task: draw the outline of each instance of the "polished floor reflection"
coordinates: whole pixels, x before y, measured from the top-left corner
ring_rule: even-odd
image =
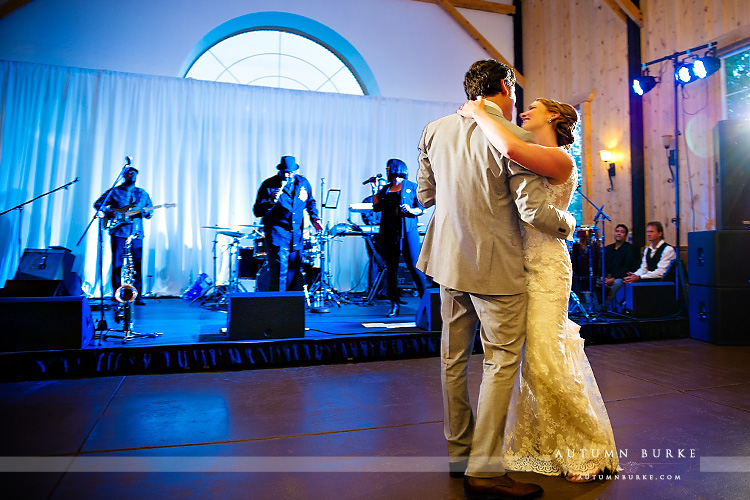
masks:
[[[24,382],[0,384],[0,432],[3,497],[15,499],[275,499],[463,499],[461,480],[448,477],[439,382],[439,358],[418,359],[277,369]],[[586,347],[609,412],[624,469],[616,479],[575,485],[560,478],[517,473],[514,478],[542,483],[547,499],[745,499],[750,495],[749,473],[703,472],[713,457],[733,457],[747,469],[750,455],[750,347],[720,347],[690,339]],[[472,394],[476,402],[482,357],[474,355],[471,365]]]

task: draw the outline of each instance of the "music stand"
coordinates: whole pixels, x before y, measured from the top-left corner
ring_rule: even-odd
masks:
[[[328,234],[328,224],[326,223],[324,232],[320,235],[321,243],[321,271],[315,283],[310,286],[310,293],[313,298],[313,305],[310,310],[312,313],[327,313],[331,311],[325,306],[326,300],[331,300],[341,307],[341,298],[338,293],[330,283],[330,260],[327,255],[329,250],[327,244],[330,237]],[[337,208],[341,190],[339,189],[329,189],[325,201],[321,206],[321,223],[323,222],[325,209],[333,209]],[[324,190],[325,182],[325,178],[321,178],[321,197]]]

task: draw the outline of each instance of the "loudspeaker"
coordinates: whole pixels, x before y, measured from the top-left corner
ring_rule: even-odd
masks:
[[[747,250],[750,246],[750,231],[744,230],[712,231],[690,232],[688,236],[688,282],[693,285],[732,287],[750,287],[750,261],[747,257]]]
[[[14,279],[23,279],[30,280],[34,279],[43,280],[65,280],[71,272],[74,261],[74,257],[70,250],[62,247],[51,247],[47,249],[25,249],[16,274]]]
[[[18,351],[80,349],[90,344],[94,334],[94,326],[87,297],[48,297],[46,298],[0,298],[0,352]]]
[[[305,297],[304,292],[255,292],[253,293],[235,293],[229,295],[228,312],[228,330],[230,340],[257,340],[305,337]]]
[[[72,271],[75,257],[69,249],[61,247],[51,247],[47,249],[25,249],[15,276],[15,280],[6,282],[6,288],[0,292],[0,296],[30,297],[68,295],[75,296],[81,295],[81,281],[79,276]],[[38,285],[32,282],[39,281]],[[45,280],[51,282],[45,284]]]
[[[676,286],[674,282],[666,282],[658,281],[650,282],[646,281],[637,283],[625,283],[624,287],[626,303],[626,308],[631,310],[633,318],[656,318],[676,314],[679,310],[679,302],[676,296]]]
[[[427,289],[422,297],[416,313],[415,320],[417,327],[429,331],[441,331],[442,329],[440,289]]]
[[[718,122],[714,129],[714,144],[717,229],[750,229],[750,120],[724,120]]]
[[[750,345],[750,332],[747,328],[747,309],[750,302],[750,288],[732,288],[691,285],[689,292],[689,314],[690,334],[693,338],[720,345]]]

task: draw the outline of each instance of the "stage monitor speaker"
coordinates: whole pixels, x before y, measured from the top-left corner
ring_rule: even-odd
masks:
[[[655,318],[667,316],[675,314],[679,311],[679,302],[676,296],[676,286],[674,282],[652,281],[654,282],[645,281],[637,283],[626,283],[624,287],[625,291],[626,307],[634,318]]]
[[[80,349],[88,345],[94,337],[94,326],[87,297],[49,297],[45,298],[0,298],[0,352],[47,350]]]
[[[689,291],[689,311],[690,337],[719,345],[750,345],[750,330],[746,327],[747,321],[747,308],[750,303],[750,288],[734,288],[691,285]]]
[[[256,292],[252,293],[234,293],[229,295],[228,314],[228,324],[229,340],[257,340],[291,338],[300,338],[305,336],[305,297],[304,292]]]
[[[730,231],[711,231],[689,232],[688,237],[688,282],[692,285],[731,287],[750,287],[750,260],[747,256],[747,250],[750,246],[750,230],[732,230]]]
[[[717,230],[750,229],[750,120],[724,120],[718,122],[714,129],[715,186],[716,192],[716,212]]]
[[[42,280],[65,280],[69,275],[72,269],[74,261],[74,257],[70,250],[62,247],[51,247],[46,249],[25,249],[16,274],[14,279],[20,279],[31,280],[35,279]]]
[[[429,331],[441,331],[442,329],[440,289],[428,289],[422,297],[416,313],[415,320],[417,327]]]
[[[0,297],[43,297],[64,296],[69,295],[63,280],[41,280],[15,279],[6,281],[5,286],[0,292]]]

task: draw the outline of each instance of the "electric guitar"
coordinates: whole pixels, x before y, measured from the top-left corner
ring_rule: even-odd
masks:
[[[159,208],[171,208],[177,205],[174,203],[168,203],[149,207],[147,207],[140,209],[130,210],[135,204],[131,204],[121,208],[113,208],[111,214],[105,218],[105,228],[111,232],[122,225],[132,223],[132,217],[141,214],[147,213]]]

